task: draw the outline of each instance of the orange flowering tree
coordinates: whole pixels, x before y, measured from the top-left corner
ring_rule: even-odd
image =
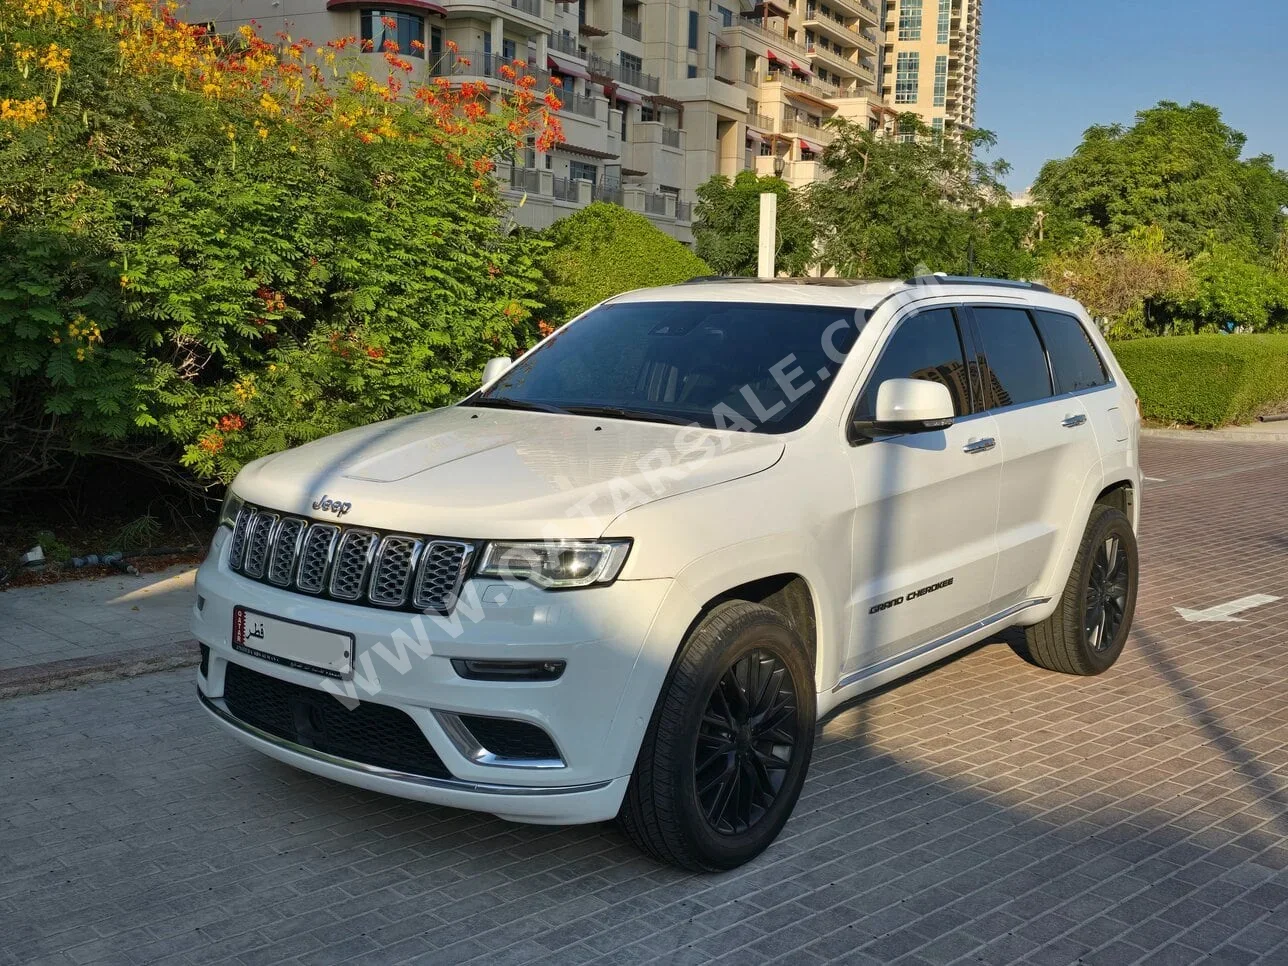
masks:
[[[286,36],[264,38],[252,27],[221,39],[182,21],[180,9],[136,0],[6,0],[0,12],[0,324],[0,486],[35,480],[70,451],[171,458],[201,478],[228,478],[250,458],[351,426],[442,405],[472,388],[487,357],[511,353],[535,335],[540,278],[533,264],[542,242],[503,231],[504,211],[490,173],[496,157],[533,139],[545,149],[561,138],[557,99],[516,61],[496,84],[416,76],[424,61],[392,48],[367,52],[353,38],[318,45]]]

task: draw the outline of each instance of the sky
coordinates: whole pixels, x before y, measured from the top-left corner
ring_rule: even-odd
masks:
[[[1288,168],[1288,0],[1018,0],[983,0],[979,83],[976,125],[998,135],[998,144],[988,159],[1002,157],[1014,167],[1006,181],[1014,192],[1025,190],[1047,159],[1069,156],[1080,142],[1082,133],[1093,124],[1132,123],[1136,112],[1164,100],[1208,103],[1221,109],[1225,122],[1248,137],[1245,155],[1274,154],[1279,168]]]

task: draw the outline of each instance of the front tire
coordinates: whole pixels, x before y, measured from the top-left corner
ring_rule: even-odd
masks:
[[[659,860],[693,871],[721,871],[738,867],[761,853],[774,840],[789,817],[801,792],[812,751],[816,709],[813,673],[804,646],[786,619],[769,607],[734,600],[714,608],[690,634],[660,696],[644,741],[618,818],[635,845]]]
[[[1046,620],[1026,629],[1026,643],[1029,659],[1045,669],[1071,674],[1094,675],[1104,672],[1116,662],[1127,640],[1134,613],[1138,583],[1138,551],[1134,532],[1128,518],[1117,508],[1097,504],[1093,508],[1069,579],[1056,611]]]

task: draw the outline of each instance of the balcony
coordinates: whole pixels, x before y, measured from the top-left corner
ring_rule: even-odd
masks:
[[[660,92],[660,81],[658,77],[607,59],[592,52],[589,57],[589,70],[594,75],[643,89],[655,94]]]
[[[604,182],[595,184],[592,189],[592,200],[611,203],[624,207],[624,194],[621,183],[616,180],[605,180]]]
[[[596,99],[570,92],[560,95],[563,106],[562,111],[593,119],[596,117]]]
[[[622,33],[629,38],[638,41],[642,41],[642,25],[640,21],[629,17],[624,17],[622,23]]]
[[[750,17],[740,17],[729,27],[721,28],[720,39],[731,47],[738,47],[755,51],[763,57],[765,47],[773,47],[789,54],[804,55],[805,49],[802,45],[789,39],[781,32],[774,30],[766,20]]]
[[[831,11],[824,13],[820,4],[808,3],[804,18],[805,25],[816,29],[839,43],[843,47],[858,47],[868,53],[873,54],[877,53],[877,39],[874,32],[845,22],[843,18]]]
[[[752,69],[746,70],[745,79],[745,83],[750,86],[756,87],[760,85],[761,80],[759,71]]]
[[[579,199],[579,191],[577,183],[572,179],[561,177],[552,178],[553,196],[555,200],[576,203]]]
[[[644,195],[644,209],[647,214],[665,216],[667,212],[666,195],[659,192],[651,192]]]
[[[515,167],[511,169],[509,183],[511,188],[531,194],[540,194],[540,171],[535,168],[523,168]]]
[[[548,40],[548,46],[551,51],[565,54],[583,59],[587,56],[586,50],[581,46],[577,37],[568,33],[558,33],[550,32]]]
[[[803,81],[791,76],[784,71],[771,72],[763,81],[764,85],[778,83],[786,93],[797,93],[816,98],[834,98],[840,96],[840,90],[832,84],[815,79],[809,82]]]
[[[771,117],[757,113],[749,113],[747,119],[747,124],[752,127],[767,132],[773,132],[774,128],[774,122]]]
[[[829,69],[842,74],[853,77],[861,76],[864,72],[860,70],[860,65],[855,61],[849,60],[837,52],[817,44],[811,44],[807,49],[808,56],[817,63],[821,63]]]
[[[479,51],[449,51],[427,58],[426,68],[428,76],[471,77],[487,77],[510,85],[514,81],[503,77],[500,72],[501,66],[513,69],[513,59],[496,54]],[[521,71],[536,78],[538,90],[543,90],[550,86],[550,75],[548,71],[529,66]]]
[[[669,147],[677,149],[681,148],[681,132],[677,129],[663,127],[661,131],[661,143]]]
[[[881,13],[878,5],[870,0],[828,0],[829,6],[840,13],[847,13],[873,25],[880,24]]]
[[[692,203],[678,200],[676,202],[676,220],[682,222],[692,222]]]

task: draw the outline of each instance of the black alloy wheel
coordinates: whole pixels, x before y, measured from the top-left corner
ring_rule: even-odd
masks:
[[[773,653],[757,649],[743,655],[723,673],[710,695],[699,728],[693,763],[694,788],[709,825],[720,834],[733,835],[748,831],[771,808],[782,789],[785,775],[791,764],[798,740],[796,686],[786,665]]]
[[[1098,547],[1094,556],[1087,590],[1085,632],[1088,648],[1101,654],[1114,644],[1125,615],[1129,590],[1130,563],[1126,547],[1117,535],[1111,534]]]

